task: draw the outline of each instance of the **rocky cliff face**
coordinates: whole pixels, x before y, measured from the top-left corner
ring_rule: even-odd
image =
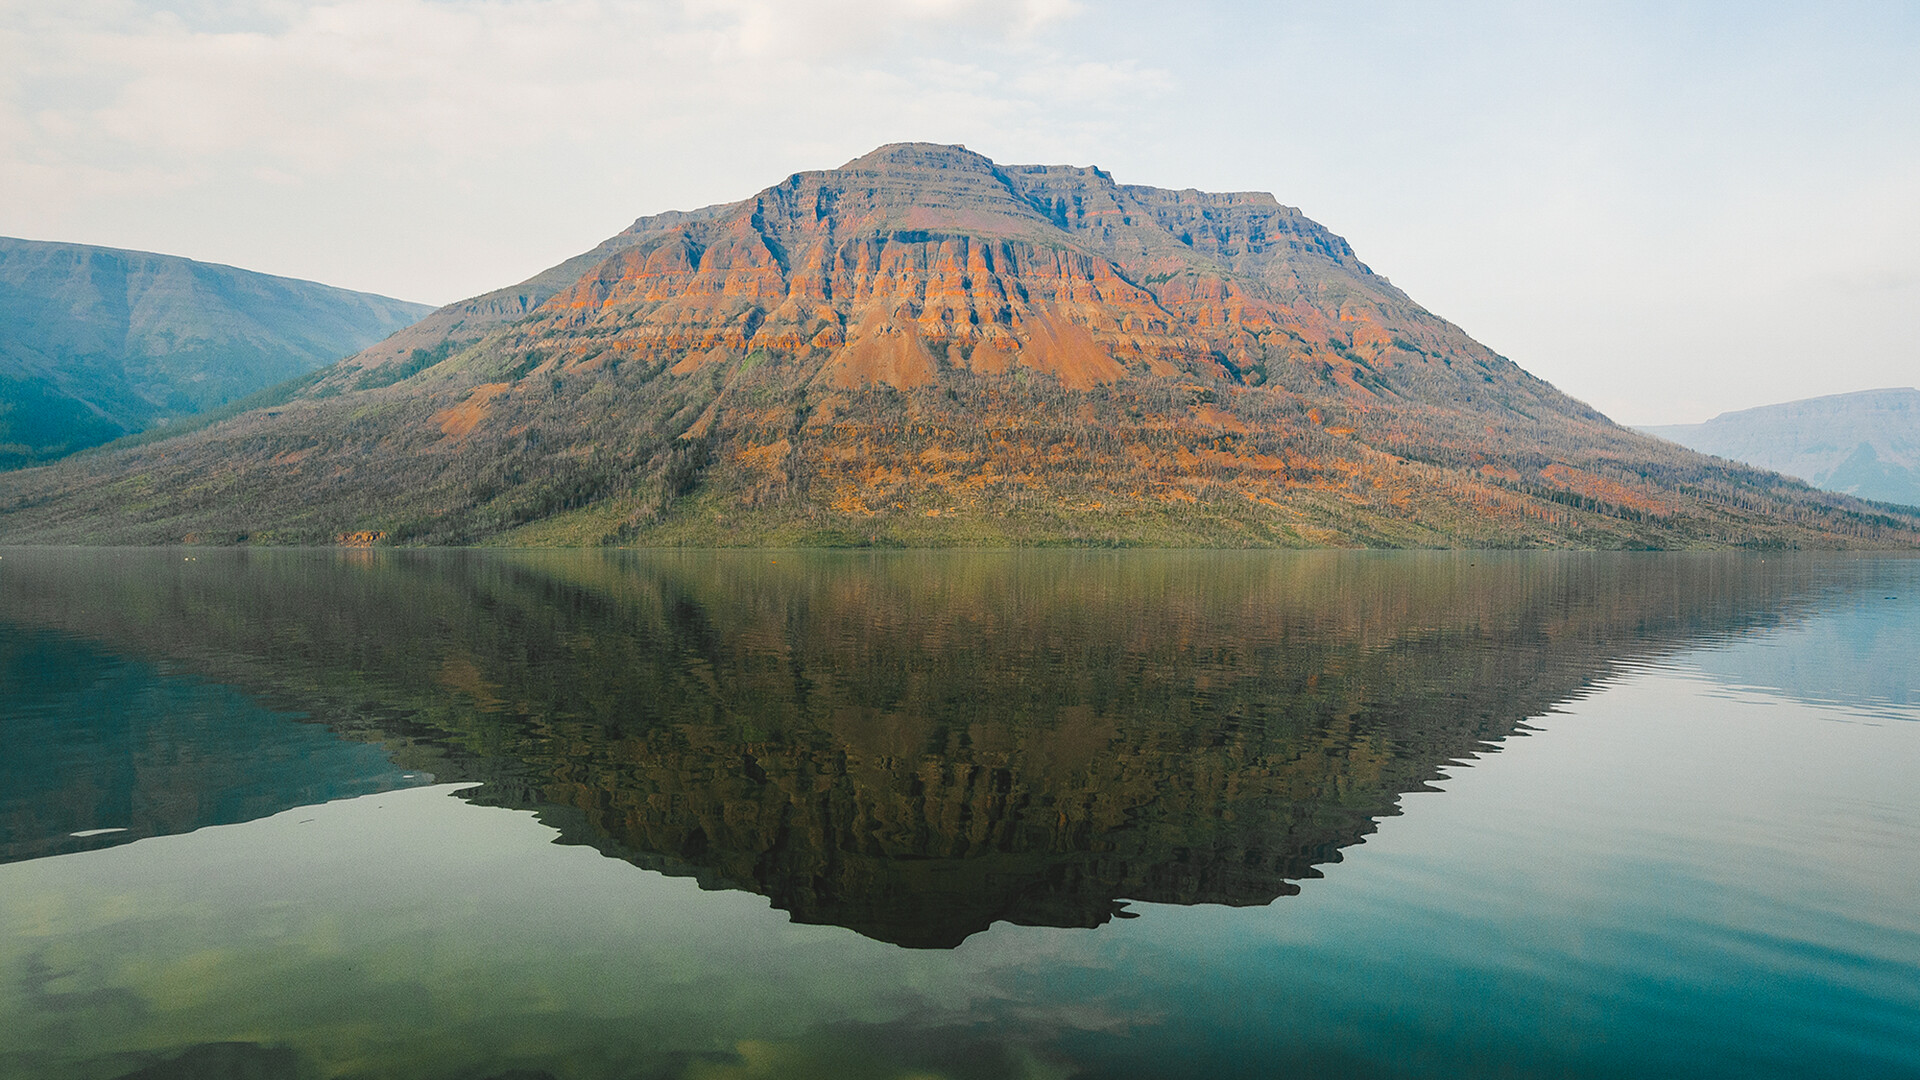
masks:
[[[717,357],[831,352],[814,377],[840,389],[880,384],[906,390],[935,383],[942,363],[989,375],[1026,367],[1081,391],[1134,376],[1192,374],[1260,385],[1269,358],[1310,364],[1318,376],[1354,389],[1375,375],[1372,365],[1452,368],[1418,343],[1466,352],[1480,369],[1516,370],[1422,310],[1356,260],[1344,241],[1262,193],[1213,194],[1118,186],[1100,169],[1001,166],[960,148],[912,144],[883,148],[838,170],[797,175],[751,200],[690,214],[646,218],[599,249],[519,287],[454,306],[419,328],[491,326],[530,315],[514,338],[527,346],[572,344],[574,357],[684,361],[689,353],[719,351]],[[348,365],[359,371],[390,360],[384,349]],[[1485,381],[1462,371],[1453,381]],[[698,370],[699,357],[675,373]]]
[[[1341,239],[1265,194],[1174,191],[1119,185],[1099,169],[1000,165],[960,147],[902,143],[825,172],[800,173],[742,202],[644,219],[594,250],[512,288],[453,305],[336,368],[297,401],[194,437],[0,486],[0,537],[27,539],[429,542],[783,544],[1139,543],[1183,545],[1514,545],[1915,544],[1920,521],[1703,457],[1621,428],[1472,340],[1368,270]]]

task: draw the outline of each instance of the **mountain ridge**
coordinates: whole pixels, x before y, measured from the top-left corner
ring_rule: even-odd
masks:
[[[834,169],[797,173],[745,200],[643,218],[592,250],[510,287],[444,307],[404,332],[329,369],[294,400],[190,435],[0,482],[0,539],[111,542],[654,544],[1147,544],[1165,546],[1915,546],[1920,519],[1700,456],[1618,426],[1432,314],[1361,262],[1343,239],[1270,195],[1122,186],[1097,167],[1001,165],[958,146],[891,144]]]
[[[32,463],[219,407],[340,359],[414,320],[427,306],[296,279],[170,255],[90,245],[0,238],[0,467]]]
[[[1920,389],[1908,387],[1879,389],[1824,396],[1723,413],[1698,425],[1644,426],[1638,429],[1705,453],[1769,469],[1805,480],[1815,487],[1883,502],[1920,507]]]

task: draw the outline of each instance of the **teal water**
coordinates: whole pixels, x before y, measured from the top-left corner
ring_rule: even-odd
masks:
[[[4,730],[8,752],[0,761],[0,860],[10,861],[105,846],[212,825],[253,820],[286,809],[408,786],[415,777],[398,770],[377,745],[344,741],[315,726],[296,723],[301,714],[271,711],[233,688],[169,670],[164,662],[116,656],[81,638],[0,623],[0,685],[5,687]]]
[[[1920,1077],[1920,560],[1881,557],[1567,554],[6,552],[0,580],[0,1075],[28,1077],[1180,1077]]]

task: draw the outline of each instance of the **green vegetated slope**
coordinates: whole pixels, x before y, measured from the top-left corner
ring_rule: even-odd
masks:
[[[1920,517],[1715,459],[1621,427],[1477,343],[1370,271],[1342,239],[1268,195],[1122,186],[1098,168],[1000,165],[960,147],[901,143],[827,171],[798,174],[742,202],[640,220],[596,249],[513,287],[450,306],[323,373],[291,399],[188,435],[0,477],[0,539],[8,542],[830,545],[1132,544],[1222,546],[1915,546]]]
[[[432,310],[427,306],[171,256],[82,245],[0,238],[0,469],[39,462],[232,403],[364,348]]]
[[[1879,501],[1920,508],[1920,389],[1890,388],[1814,398],[1727,413],[1701,424],[1648,427],[1640,429],[1699,451],[1802,478],[1814,486]]]

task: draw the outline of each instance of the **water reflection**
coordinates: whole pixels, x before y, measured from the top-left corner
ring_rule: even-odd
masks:
[[[1920,581],[1920,564],[1911,558],[1848,559],[1844,582],[1835,582],[1813,615],[1775,633],[1742,635],[1698,654],[1694,661],[1703,671],[1728,684],[1779,695],[1810,704],[1843,708],[1857,715],[1885,719],[1920,720]]]
[[[1638,657],[1794,618],[1822,582],[1821,560],[1740,556],[960,553],[210,553],[17,551],[0,564],[0,598],[13,648],[52,650],[39,664],[87,687],[100,649],[168,675],[245,689],[251,715],[168,728],[165,785],[182,812],[147,817],[143,833],[232,821],[237,767],[274,795],[246,804],[263,814],[357,783],[478,780],[472,801],[535,810],[567,840],[712,888],[759,892],[799,922],[836,924],[897,945],[948,948],[994,923],[1097,927],[1135,901],[1252,905],[1294,892],[1412,792]],[[27,724],[11,693],[23,661],[8,669],[8,777],[40,777],[8,797],[0,848],[10,859],[44,853],[106,805],[133,804],[151,775],[105,741],[81,764],[56,723]],[[285,747],[311,739],[381,752],[395,764],[380,771]],[[87,716],[134,716],[139,704],[96,701]]]
[[[214,825],[254,820],[288,808],[388,790],[409,783],[378,746],[341,740],[323,729],[263,707],[243,692],[144,661],[126,659],[66,634],[0,623],[0,809],[0,863],[90,849]]]

